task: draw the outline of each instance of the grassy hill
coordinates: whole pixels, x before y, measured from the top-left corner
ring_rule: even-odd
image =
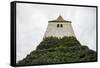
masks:
[[[35,65],[40,64],[38,65],[43,64],[47,64],[62,63],[77,62],[84,62],[91,61],[95,61],[97,60],[96,56],[97,58],[96,52],[90,49],[86,46],[81,45],[79,41],[74,37],[65,37],[61,38],[53,37],[46,37],[48,38],[44,38],[42,42],[38,45],[36,50],[31,52],[31,53],[26,56],[26,58],[23,58],[25,59],[19,61],[17,64],[18,65]]]

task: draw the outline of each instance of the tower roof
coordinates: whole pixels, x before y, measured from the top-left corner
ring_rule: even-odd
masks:
[[[67,22],[71,23],[71,21],[64,20],[62,16],[60,14],[59,17],[57,19],[49,21],[50,22]]]

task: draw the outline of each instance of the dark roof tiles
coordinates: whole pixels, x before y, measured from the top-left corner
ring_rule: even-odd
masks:
[[[64,22],[71,23],[71,21],[67,21],[63,19],[61,15],[55,20],[49,21],[50,22]]]

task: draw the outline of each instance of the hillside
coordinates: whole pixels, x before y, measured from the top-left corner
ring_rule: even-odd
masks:
[[[85,61],[83,62],[91,61],[95,61],[97,60],[96,56],[96,52],[90,49],[86,46],[81,45],[79,41],[74,37],[67,37],[59,38],[59,39],[56,37],[46,37],[48,38],[44,38],[42,42],[38,45],[36,50],[31,52],[31,53],[26,56],[26,58],[23,58],[25,59],[19,61],[17,64],[18,65],[34,65],[47,64],[62,63],[77,62],[81,62]]]

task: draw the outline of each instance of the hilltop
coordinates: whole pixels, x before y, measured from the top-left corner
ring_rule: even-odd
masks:
[[[74,37],[65,37],[61,38],[53,37],[47,37],[42,40],[44,41],[40,41],[42,42],[37,46],[36,50],[33,51],[29,54],[23,59],[18,62],[17,65],[31,65],[50,64],[59,63],[63,63],[78,62],[86,62],[93,61],[97,61],[97,56],[96,52],[90,49],[86,46],[81,45],[81,43]]]

